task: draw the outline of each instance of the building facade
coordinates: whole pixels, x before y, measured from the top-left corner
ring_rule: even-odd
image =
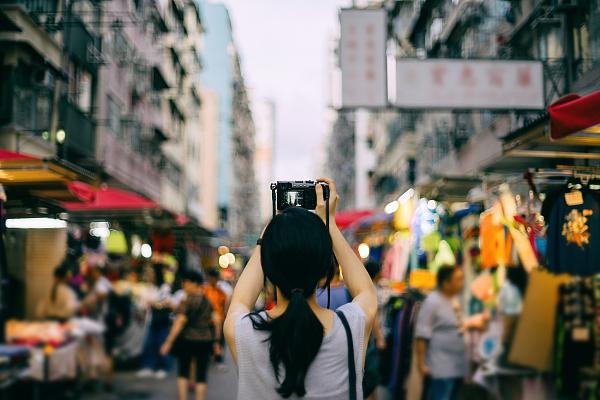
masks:
[[[242,73],[240,60],[238,55],[234,53],[233,62],[233,74],[234,78],[232,112],[232,146],[231,161],[233,173],[230,209],[230,217],[228,223],[229,232],[234,240],[241,244],[252,245],[260,233],[259,222],[260,213],[258,191],[254,167],[255,153],[255,127],[246,86]]]
[[[265,223],[272,217],[272,197],[269,188],[270,184],[274,179],[274,165],[276,129],[276,111],[274,102],[269,100],[254,100],[251,105],[252,107],[252,113],[256,129],[254,165],[255,170],[259,201],[259,221]]]
[[[55,1],[2,0],[0,7],[0,146],[40,156],[59,156],[72,162],[91,167],[95,165],[96,123],[94,115],[101,60],[99,30],[95,21],[102,17],[103,9],[97,2],[80,0],[76,2]]]
[[[218,175],[217,198],[219,210],[220,228],[227,229],[230,211],[231,195],[233,189],[232,146],[232,111],[234,83],[233,72],[233,57],[234,47],[231,23],[228,11],[224,4],[205,0],[200,0],[199,4],[206,23],[206,33],[204,37],[205,57],[201,76],[203,85],[218,95],[218,155]]]
[[[42,0],[2,0],[0,6],[0,147],[46,157],[57,157],[95,172],[110,185],[132,190],[158,202],[173,213],[186,214],[197,221],[203,217],[201,187],[202,173],[201,77],[204,27],[198,4],[191,0]]]
[[[546,106],[567,93],[585,94],[600,89],[600,18],[597,0],[579,2],[479,0],[426,0],[422,1],[397,1],[389,4],[390,47],[396,57],[525,60],[538,60],[543,63],[544,79],[544,100]],[[469,179],[485,176],[488,172],[503,167],[498,164],[503,155],[503,138],[518,129],[524,129],[537,120],[544,117],[544,112],[505,110],[436,110],[430,109],[408,110],[398,109],[372,113],[373,140],[378,160],[372,179],[378,201],[382,204],[412,186],[427,188],[440,179]],[[512,160],[510,167],[517,167],[518,160]],[[526,168],[528,160],[522,159],[522,168]],[[439,195],[439,191],[428,194]]]

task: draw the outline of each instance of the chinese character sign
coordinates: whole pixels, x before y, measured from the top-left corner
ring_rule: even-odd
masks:
[[[340,54],[340,62],[342,74],[342,106],[347,107],[385,107],[387,103],[386,48],[386,12],[382,9],[346,9],[341,11],[340,17],[341,25]]]
[[[485,109],[514,109],[535,110],[544,109],[543,69],[541,63],[536,61],[472,60],[453,60],[445,59],[427,60],[405,59],[399,58],[396,64],[396,98],[393,104],[399,107],[412,108]]]

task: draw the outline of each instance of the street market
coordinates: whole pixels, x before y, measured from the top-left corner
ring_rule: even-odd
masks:
[[[353,0],[294,1],[190,0],[0,0],[0,399],[181,400],[271,399],[466,400],[600,400],[600,207],[600,0]]]

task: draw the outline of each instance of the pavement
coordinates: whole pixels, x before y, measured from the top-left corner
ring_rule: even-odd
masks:
[[[176,376],[173,370],[166,379],[161,380],[157,380],[153,378],[140,378],[136,377],[136,371],[128,371],[126,372],[116,372],[114,382],[114,391],[111,393],[97,393],[93,394],[85,393],[81,398],[88,400],[177,400],[176,381]],[[235,400],[237,395],[237,369],[231,358],[230,354],[227,352],[226,363],[227,371],[220,371],[215,368],[214,364],[210,367],[208,378],[208,387],[206,400]],[[391,396],[381,387],[378,391],[378,400],[391,400]],[[194,397],[192,392],[190,392],[188,398],[192,400]]]
[[[86,393],[83,397],[87,400],[173,400],[177,399],[176,383],[176,375],[173,370],[166,379],[160,380],[152,378],[140,378],[136,377],[136,371],[128,371],[126,372],[116,372],[114,380],[114,391],[111,393],[100,393],[90,394]],[[235,400],[237,393],[237,370],[228,354],[226,361],[227,371],[218,371],[213,364],[209,371],[207,396],[207,400]],[[194,397],[192,392],[190,392],[188,398],[193,399]]]

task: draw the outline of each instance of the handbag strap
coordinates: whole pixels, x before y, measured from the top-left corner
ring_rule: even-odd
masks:
[[[354,352],[354,348],[352,334],[349,324],[343,312],[338,310],[336,313],[340,319],[346,333],[348,350],[348,363],[349,385],[349,394],[350,400],[357,400],[357,380],[355,364]]]

